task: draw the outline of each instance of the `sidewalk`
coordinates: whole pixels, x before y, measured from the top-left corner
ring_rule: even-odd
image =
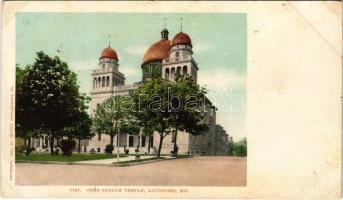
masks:
[[[78,164],[76,163],[84,164],[106,164],[111,165],[113,163],[117,163],[117,158],[112,158],[110,159],[93,160],[81,161],[77,161],[73,163]],[[134,160],[135,160],[135,156],[133,155],[126,157],[121,157],[119,158],[119,162]],[[154,157],[156,156],[140,156],[140,159],[145,159]]]

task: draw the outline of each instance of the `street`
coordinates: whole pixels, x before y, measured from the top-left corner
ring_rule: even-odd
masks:
[[[21,163],[16,163],[16,184],[19,185],[108,185],[125,186],[129,185],[154,186],[246,186],[246,158],[215,156],[217,157],[203,156],[196,156],[191,158],[161,161],[157,162],[125,167],[105,166],[77,165],[47,164]]]

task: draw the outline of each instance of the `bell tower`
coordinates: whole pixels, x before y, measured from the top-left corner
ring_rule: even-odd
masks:
[[[114,95],[115,87],[125,84],[125,78],[124,74],[119,71],[118,57],[116,51],[109,46],[102,51],[99,61],[98,68],[92,71],[92,86],[91,97],[92,99],[90,108],[93,113],[100,105],[103,101],[110,97]]]
[[[169,52],[169,58],[163,59],[162,66],[162,77],[169,80],[175,80],[177,74],[191,76],[194,81],[197,82],[197,74],[198,68],[197,64],[193,58],[192,43],[191,39],[188,34],[181,31],[177,34],[176,34],[171,43],[171,46]]]

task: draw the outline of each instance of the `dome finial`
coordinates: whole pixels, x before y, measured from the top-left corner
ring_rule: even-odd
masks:
[[[110,43],[111,35],[109,33],[108,37],[108,41],[109,45],[110,48]]]
[[[164,17],[164,29],[166,29],[166,17]]]
[[[182,33],[182,22],[183,18],[181,16],[180,21],[180,25],[181,31]]]

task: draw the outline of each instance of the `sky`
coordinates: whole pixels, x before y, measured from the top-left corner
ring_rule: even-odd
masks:
[[[16,13],[16,63],[22,67],[33,63],[38,51],[43,51],[52,57],[58,56],[69,65],[70,69],[77,73],[81,90],[89,94],[92,85],[91,70],[98,68],[98,60],[103,49],[107,47],[110,40],[111,47],[115,49],[119,58],[119,70],[126,75],[126,84],[141,81],[142,75],[141,66],[144,54],[148,47],[161,38],[160,32],[165,26],[169,31],[169,37],[170,41],[181,29],[181,16],[182,18],[182,31],[186,33],[191,37],[193,46],[193,56],[199,67],[198,76],[198,84],[205,87],[209,90],[208,95],[213,104],[217,107],[217,124],[222,125],[227,132],[236,141],[246,136],[246,82],[247,60],[247,21],[245,13],[158,13],[22,13]]]

